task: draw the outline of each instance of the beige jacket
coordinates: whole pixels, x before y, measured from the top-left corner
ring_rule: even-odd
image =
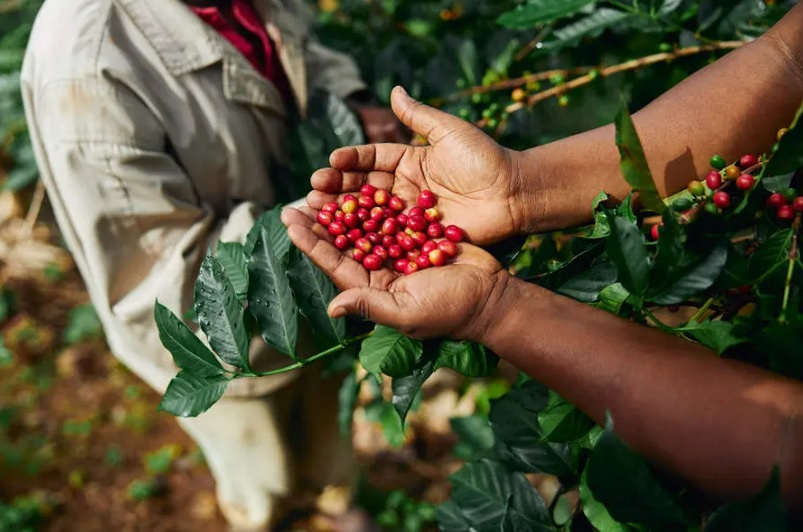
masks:
[[[181,316],[191,307],[194,281],[205,253],[217,240],[242,241],[262,207],[273,205],[272,167],[286,160],[287,111],[277,89],[254,70],[245,58],[178,0],[47,0],[36,20],[22,72],[23,96],[32,139],[43,180],[65,240],[75,259],[116,356],[155,389],[163,391],[176,370],[169,354],[162,347],[152,318],[154,301],[158,299]],[[300,109],[305,109],[308,87],[319,87],[343,97],[364,87],[353,61],[316,43],[308,33],[309,17],[301,0],[255,0],[275,41]],[[238,381],[230,386],[229,395],[256,395],[270,392],[294,377],[290,375],[266,379]],[[255,339],[255,365],[263,367],[287,362],[265,352]]]

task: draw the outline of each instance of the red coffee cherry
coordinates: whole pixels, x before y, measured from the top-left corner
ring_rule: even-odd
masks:
[[[393,244],[387,247],[389,257],[397,259],[403,257],[404,252],[400,245],[396,244]]]
[[[714,190],[718,189],[722,184],[722,177],[719,172],[713,170],[707,174],[706,179],[706,183],[709,189]]]
[[[726,179],[730,180],[734,180],[741,175],[741,171],[736,165],[732,165],[727,167],[725,171],[725,175]]]
[[[803,212],[803,196],[797,196],[793,202],[793,206],[796,211],[799,212]]]
[[[362,207],[358,209],[356,213],[359,219],[363,222],[364,222],[370,219],[370,211],[366,208],[362,208]]]
[[[746,191],[752,189],[755,183],[755,180],[753,176],[749,174],[742,174],[737,178],[736,183],[738,189]]]
[[[382,238],[382,245],[386,247],[386,248],[392,245],[396,245],[396,240],[395,236],[389,234],[385,234]]]
[[[385,218],[384,208],[376,206],[378,207],[373,207],[370,211],[370,219],[380,222]]]
[[[787,200],[783,194],[778,193],[774,193],[769,196],[767,203],[768,206],[776,209],[786,204]]]
[[[359,199],[357,197],[351,194],[347,194],[343,196],[342,202],[352,201],[356,201],[355,202]]]
[[[382,266],[384,261],[378,256],[374,254],[369,254],[363,259],[362,263],[364,267],[370,271],[375,271],[379,270]]]
[[[739,161],[739,166],[744,169],[752,167],[758,164],[758,158],[754,155],[749,154],[743,156]]]
[[[412,236],[412,238],[415,242],[417,244],[417,248],[422,246],[429,240],[428,236],[424,233],[419,231],[416,231]]]
[[[373,196],[369,196],[361,195],[358,200],[359,206],[367,209],[371,209],[376,206]]]
[[[443,235],[443,227],[441,223],[437,222],[433,222],[427,227],[426,231],[427,235],[431,238],[441,238]]]
[[[327,212],[333,214],[338,210],[338,206],[335,202],[331,202],[326,204],[325,204],[321,210],[323,212]]]
[[[384,207],[384,212],[385,218],[393,218],[395,219],[396,214],[393,210],[388,207]]]
[[[728,208],[731,204],[731,198],[728,193],[723,191],[718,191],[713,196],[713,202],[718,208],[723,209]]]
[[[400,232],[401,233],[397,233],[396,238],[398,243],[404,250],[409,251],[413,250],[416,246],[416,242],[408,235]]]
[[[396,220],[398,224],[401,228],[406,228],[408,221],[408,216],[405,214],[401,214],[397,215]]]
[[[428,209],[434,207],[436,203],[436,198],[433,192],[425,189],[421,191],[419,195],[417,200],[417,204],[424,209]]]
[[[421,253],[419,249],[415,249],[411,250],[406,253],[406,258],[411,262],[415,262],[417,258],[421,255]]]
[[[426,228],[427,224],[425,218],[418,216],[410,216],[408,219],[407,227],[415,231],[422,231]]]
[[[441,250],[436,248],[427,255],[430,262],[433,266],[438,267],[445,265],[447,258],[446,254]]]
[[[398,273],[404,273],[407,266],[409,262],[405,259],[397,259],[394,263],[394,270]]]
[[[365,238],[369,240],[372,244],[377,245],[381,244],[382,239],[382,235],[378,233],[374,232],[370,232],[365,235]]]
[[[438,248],[442,251],[449,257],[454,257],[458,254],[458,250],[457,245],[453,242],[449,240],[444,240],[439,242],[438,243]]]
[[[419,271],[419,266],[414,262],[408,262],[406,266],[405,267],[404,274],[405,276],[413,274]]]
[[[433,207],[426,210],[424,216],[425,220],[428,222],[439,222],[441,215],[437,208]]]
[[[360,250],[367,254],[371,252],[373,245],[367,238],[359,238],[354,244],[355,249]]]
[[[352,243],[354,242],[363,236],[363,232],[359,229],[353,229],[349,231],[346,235]]]
[[[438,249],[438,243],[434,241],[430,240],[423,244],[421,248],[421,252],[426,255],[429,255],[432,250]]]
[[[369,219],[363,223],[363,229],[366,233],[378,231],[380,227],[379,222],[375,220]]]
[[[334,220],[340,222],[342,222],[345,216],[345,213],[341,210],[337,210],[334,214]]]
[[[432,265],[431,264],[427,255],[421,254],[415,259],[416,264],[418,265],[420,269],[424,269],[428,268]]]
[[[377,256],[381,258],[383,262],[387,260],[389,256],[389,255],[388,251],[381,245],[377,245],[372,249],[372,253]]]
[[[318,223],[324,226],[329,226],[334,220],[333,213],[326,211],[322,211],[318,213],[317,218]]]
[[[394,235],[398,230],[398,225],[397,221],[393,218],[389,218],[384,221],[381,228],[381,232],[385,235]]]
[[[382,189],[378,189],[374,195],[374,200],[377,205],[382,206],[387,205],[390,199],[390,195],[387,190]]]
[[[372,198],[376,192],[377,188],[369,184],[364,184],[360,189],[360,194],[363,196],[370,197]]]
[[[348,228],[352,229],[356,228],[362,223],[358,217],[355,213],[346,213],[343,218],[343,222]]]
[[[652,226],[650,233],[652,240],[655,241],[659,240],[660,232],[659,227],[664,224],[657,224]]]
[[[791,205],[784,205],[779,207],[777,211],[777,217],[781,220],[785,221],[789,221],[794,219],[796,215],[795,210]]]
[[[351,213],[355,213],[359,207],[357,200],[349,200],[344,202],[341,206],[341,210],[345,213],[349,214]]]
[[[399,212],[404,209],[404,203],[401,199],[396,196],[392,196],[388,203],[389,208],[394,211]]]
[[[346,235],[340,235],[335,238],[334,244],[336,248],[342,251],[346,249],[350,246],[351,242]]]
[[[327,227],[329,234],[334,236],[343,235],[346,231],[346,227],[344,223],[339,221],[334,221]]]
[[[352,258],[356,261],[360,263],[362,263],[362,262],[367,255],[368,254],[364,251],[359,249],[354,249],[352,253]]]
[[[413,207],[408,213],[408,218],[410,218],[414,216],[418,216],[423,217],[425,212],[424,208],[418,207]]]
[[[444,234],[447,239],[453,242],[461,242],[464,238],[464,234],[463,230],[458,227],[454,225],[449,225],[444,230]]]

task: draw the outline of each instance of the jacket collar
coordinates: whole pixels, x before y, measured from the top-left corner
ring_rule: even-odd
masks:
[[[232,101],[268,108],[286,117],[287,111],[279,91],[250,65],[248,61],[228,42],[198,17],[179,0],[114,0],[149,41],[165,66],[172,75],[178,76],[202,69],[221,62],[223,71],[223,88],[225,96]],[[303,111],[306,105],[306,84],[302,48],[301,33],[286,17],[277,16],[276,24],[267,24],[273,39],[280,39],[280,59],[287,74],[299,107]],[[256,5],[267,21],[276,0],[257,0]],[[284,18],[285,25],[278,27]]]

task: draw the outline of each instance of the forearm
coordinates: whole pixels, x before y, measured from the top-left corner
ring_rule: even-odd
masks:
[[[698,345],[616,317],[512,278],[506,285],[494,312],[496,317],[481,341],[504,359],[565,397],[599,423],[604,423],[606,410],[611,412],[617,431],[629,445],[655,462],[679,474],[705,490],[728,497],[752,495],[764,485],[774,464],[781,465],[783,486],[789,501],[803,502],[803,430],[799,419],[803,412],[803,386],[748,365],[722,359]]]
[[[634,115],[634,121],[645,149],[651,171],[661,194],[669,195],[683,188],[688,182],[706,173],[710,156],[716,152],[731,161],[747,153],[755,154],[769,152],[779,129],[789,125],[803,97],[803,5],[798,5],[780,22],[761,38],[731,53],[692,76]],[[588,221],[592,199],[603,190],[621,200],[630,190],[619,171],[619,154],[614,141],[615,129],[610,125],[523,152],[518,163],[529,210],[527,233],[579,225]]]

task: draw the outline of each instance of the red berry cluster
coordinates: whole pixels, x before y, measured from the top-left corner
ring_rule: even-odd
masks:
[[[329,234],[335,237],[334,244],[342,252],[351,249],[351,257],[370,271],[380,270],[388,261],[396,272],[408,275],[430,267],[443,266],[449,258],[455,257],[458,252],[457,243],[464,239],[464,231],[455,225],[444,226],[440,223],[441,215],[436,206],[436,197],[430,190],[422,190],[417,199],[417,205],[405,213],[405,202],[385,190],[366,184],[361,187],[359,196],[345,195],[339,205],[333,201],[323,206],[316,220],[328,229]]]

